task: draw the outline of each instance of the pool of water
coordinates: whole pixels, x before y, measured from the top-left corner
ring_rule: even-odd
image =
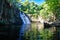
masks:
[[[31,24],[16,25],[12,25],[0,26],[0,40],[60,40],[60,27],[52,27],[44,28],[43,24],[37,23],[33,23]]]

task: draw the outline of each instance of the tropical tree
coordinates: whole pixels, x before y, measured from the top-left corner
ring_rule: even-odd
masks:
[[[54,21],[54,19],[52,11],[50,11],[50,6],[47,6],[49,5],[45,2],[41,5],[39,5],[43,7],[44,8],[40,10],[40,15],[43,19],[47,20]]]
[[[19,9],[25,13],[30,14],[35,17],[37,17],[39,15],[39,11],[43,8],[33,2],[31,2],[31,3],[27,0],[23,3],[21,3],[21,7]]]
[[[60,0],[45,0],[48,5],[49,5],[50,9],[48,10],[51,10],[56,18],[56,20],[60,20],[59,16],[60,18],[60,10],[59,12],[60,8]]]

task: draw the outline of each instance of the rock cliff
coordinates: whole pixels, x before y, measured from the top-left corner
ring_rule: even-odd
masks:
[[[0,0],[0,24],[22,24],[22,21],[20,17],[19,12],[20,12],[18,8],[17,9],[14,5],[10,5],[7,1]]]

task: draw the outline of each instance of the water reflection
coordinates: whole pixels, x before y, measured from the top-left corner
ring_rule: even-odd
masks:
[[[40,24],[24,24],[22,25],[12,25],[0,26],[0,40],[60,40],[60,27],[55,27],[45,28]]]
[[[20,35],[19,40],[57,40],[58,39],[59,40],[57,33],[58,33],[57,29],[58,31],[57,27],[54,27],[44,28],[42,24],[33,23],[35,24],[25,25],[27,24],[22,25],[22,28],[20,30]]]
[[[23,35],[24,37],[24,33],[30,29],[30,24],[23,24],[20,29],[19,33],[19,37],[18,40],[24,40]]]

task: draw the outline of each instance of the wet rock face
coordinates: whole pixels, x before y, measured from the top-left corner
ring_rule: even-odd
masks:
[[[5,2],[2,4],[3,0],[0,5],[1,5],[0,8],[0,24],[22,24],[22,21],[19,14],[20,11],[17,9],[19,8],[17,8],[13,6],[14,5],[10,6],[9,3]]]
[[[53,27],[60,27],[60,21],[56,21],[58,22],[46,23],[44,23],[44,27],[46,28]]]
[[[44,28],[48,28],[53,26],[47,23],[44,23]]]
[[[50,25],[52,25],[56,27],[60,27],[60,21],[56,21],[58,22],[54,22]]]

